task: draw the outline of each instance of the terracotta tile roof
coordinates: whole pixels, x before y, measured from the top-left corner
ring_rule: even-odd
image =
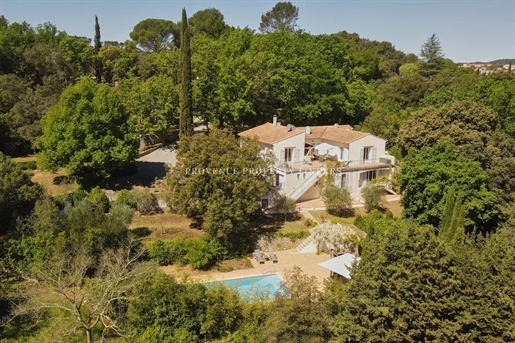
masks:
[[[266,123],[261,125],[239,133],[240,137],[254,138],[255,137],[261,142],[267,144],[272,144],[297,135],[306,132],[301,129],[296,127],[291,131],[287,131],[287,127],[283,125],[279,125],[275,126],[271,123]]]
[[[329,140],[335,142],[341,143],[348,144],[356,140],[369,135],[369,133],[362,132],[358,131],[353,131],[351,125],[339,125],[338,127],[332,126],[318,126],[310,127],[311,134],[306,134],[306,140],[313,139]],[[304,130],[306,128],[301,128]]]
[[[352,130],[352,126],[348,125],[340,125],[337,127],[333,125],[331,126],[310,126],[310,133],[305,136],[306,140],[315,139],[332,141],[334,142],[348,144],[354,141],[369,135],[368,133]],[[256,137],[261,142],[267,144],[273,144],[293,136],[306,132],[306,127],[296,127],[291,131],[287,131],[285,126],[274,126],[270,123],[266,123],[242,132],[238,136],[250,138]]]

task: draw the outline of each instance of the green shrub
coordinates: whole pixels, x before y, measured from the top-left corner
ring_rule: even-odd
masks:
[[[135,209],[137,208],[137,205],[136,200],[133,193],[128,190],[124,189],[120,191],[119,191],[116,198],[115,202],[116,204],[125,205]]]
[[[33,170],[37,169],[37,165],[36,161],[24,161],[22,162],[17,162],[16,165],[19,169],[24,170]]]
[[[126,205],[115,203],[113,203],[110,209],[109,213],[109,217],[113,220],[118,221],[124,224],[125,225],[129,225],[132,220],[134,213],[134,209],[133,209]]]
[[[133,191],[132,193],[134,197],[136,203],[136,207],[139,212],[143,214],[150,214],[157,213],[161,212],[158,201],[152,193],[146,188],[140,191]]]
[[[277,237],[283,237],[292,239],[296,240],[299,239],[303,239],[307,238],[310,234],[310,231],[306,230],[295,230],[297,231],[279,232],[274,235]]]
[[[360,229],[366,232],[366,221],[363,215],[357,215],[354,220],[354,222],[353,224]]]
[[[164,241],[160,240],[153,243],[149,249],[149,257],[161,265],[181,264],[184,265],[189,264],[195,269],[206,269],[221,261],[227,256],[227,252],[224,246],[218,240],[214,239],[196,238],[198,239],[177,239]]]
[[[322,195],[323,199],[326,204],[327,212],[330,214],[343,217],[349,217],[354,214],[354,210],[352,207],[352,198],[350,192],[345,188],[340,188],[332,183],[332,179],[328,179],[324,188]]]
[[[383,197],[384,187],[373,183],[369,183],[361,189],[361,195],[363,199],[365,205],[365,209],[369,212],[375,209],[380,209],[383,205],[384,201]]]
[[[312,227],[316,226],[317,224],[313,219],[309,218],[308,218],[304,220],[304,225],[309,228]]]
[[[89,192],[87,197],[90,202],[94,204],[100,208],[106,213],[109,211],[110,207],[110,203],[108,198],[104,192],[98,187],[95,187]]]

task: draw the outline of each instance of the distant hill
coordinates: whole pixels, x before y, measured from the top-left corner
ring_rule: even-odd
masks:
[[[478,61],[474,62],[461,62],[463,65],[463,63],[474,64],[502,64],[500,65],[508,64],[511,62],[513,64],[515,64],[515,59],[498,59],[493,61],[487,62]]]
[[[511,62],[513,64],[515,63],[515,59],[497,59],[499,60],[495,60],[487,63],[494,64],[509,64]]]

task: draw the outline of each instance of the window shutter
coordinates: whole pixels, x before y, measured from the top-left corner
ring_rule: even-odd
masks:
[[[284,164],[285,160],[285,149],[281,149],[279,161],[280,161],[280,164]]]
[[[371,150],[371,158],[372,162],[376,162],[376,149],[374,146]]]
[[[293,162],[295,163],[299,162],[299,149],[295,148],[293,151]]]
[[[360,151],[360,163],[364,163],[364,148],[361,148]]]

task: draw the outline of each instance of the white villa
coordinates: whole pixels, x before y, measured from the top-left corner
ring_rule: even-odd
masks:
[[[335,124],[331,126],[296,127],[292,125],[283,126],[274,116],[273,123],[267,123],[239,133],[240,137],[255,138],[261,143],[263,154],[273,154],[275,158],[273,169],[275,176],[275,185],[279,193],[301,202],[320,198],[326,173],[334,174],[334,183],[340,187],[347,187],[353,198],[359,201],[361,188],[371,180],[377,177],[390,177],[394,163],[394,157],[387,154],[385,148],[386,140],[364,132],[354,131],[351,126]],[[273,202],[273,194],[262,200],[262,208],[269,208]],[[338,167],[328,170],[326,161],[338,161]]]

